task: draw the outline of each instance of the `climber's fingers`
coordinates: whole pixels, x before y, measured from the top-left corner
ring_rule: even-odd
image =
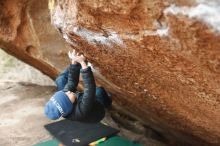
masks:
[[[68,56],[71,60],[72,58],[72,54],[69,50],[68,55]]]

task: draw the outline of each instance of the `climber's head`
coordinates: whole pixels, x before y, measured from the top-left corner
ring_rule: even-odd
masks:
[[[59,119],[61,116],[64,117],[68,115],[72,112],[73,106],[73,105],[69,97],[70,96],[72,96],[71,93],[67,94],[69,92],[65,93],[64,91],[59,91],[55,93],[50,99],[45,106],[45,114],[49,119],[54,120]]]

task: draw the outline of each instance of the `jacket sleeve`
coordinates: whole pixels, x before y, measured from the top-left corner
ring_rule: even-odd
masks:
[[[66,91],[70,91],[75,92],[78,84],[79,82],[79,77],[81,65],[77,63],[78,64],[71,64],[68,69],[69,71],[68,75],[68,79],[67,83],[64,88],[63,91],[68,92]]]
[[[80,72],[81,72],[84,84],[84,91],[82,99],[79,101],[78,102],[76,106],[75,117],[76,119],[80,120],[86,118],[88,114],[92,109],[93,106],[95,102],[95,98],[96,86],[93,74],[90,67],[85,68],[87,69],[81,69]]]

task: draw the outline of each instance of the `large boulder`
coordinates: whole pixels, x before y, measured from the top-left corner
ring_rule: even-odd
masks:
[[[163,134],[166,138],[184,142],[194,145],[220,145],[220,48],[220,23],[219,19],[220,13],[220,3],[216,0],[192,0],[188,1],[176,0],[125,0],[121,1],[117,0],[112,1],[104,0],[50,0],[48,9],[46,0],[2,0],[0,3],[0,47],[9,53],[35,67],[52,78],[55,78],[59,71],[64,68],[68,61],[66,54],[69,49],[73,48],[85,54],[94,69],[95,74],[99,83],[110,91],[113,95],[114,101],[123,108],[154,129]],[[70,44],[70,48],[65,42],[62,37]],[[50,14],[51,20],[55,27],[50,24]]]

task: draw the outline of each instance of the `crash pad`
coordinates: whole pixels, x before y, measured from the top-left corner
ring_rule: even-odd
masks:
[[[115,136],[108,138],[106,141],[100,142],[97,144],[95,145],[98,146],[144,146],[140,144],[129,140],[119,136]],[[34,145],[32,146],[61,146],[61,144],[58,140],[54,139],[47,141]]]
[[[110,137],[117,134],[119,131],[119,130],[98,122],[99,123],[84,123],[76,121],[71,121],[64,119],[66,120],[63,120],[48,124],[44,126],[50,133],[52,135],[58,140],[62,143],[67,146],[82,146],[87,145],[92,142],[96,141],[104,137]]]
[[[58,140],[54,139],[53,139],[51,140],[50,140],[43,142],[33,145],[34,146],[59,146],[60,142]]]
[[[144,146],[136,142],[132,141],[129,140],[119,136],[114,136],[107,139],[107,140],[103,142],[96,145],[97,146]]]

